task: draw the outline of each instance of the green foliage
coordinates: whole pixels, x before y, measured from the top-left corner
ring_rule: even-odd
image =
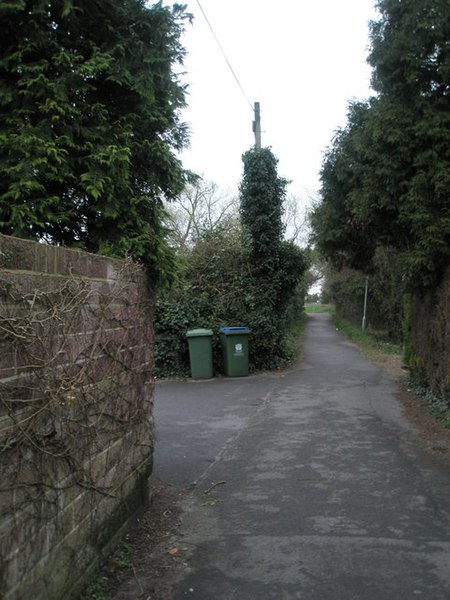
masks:
[[[284,338],[284,351],[287,359],[291,364],[298,357],[299,351],[299,339],[303,332],[307,319],[305,312],[303,311],[296,323],[291,326],[288,330]]]
[[[215,370],[221,371],[221,354],[217,332],[220,327],[244,325],[250,327],[249,360],[251,369],[275,369],[292,356],[292,344],[286,343],[286,335],[301,318],[305,290],[301,280],[309,266],[309,255],[292,243],[282,240],[283,228],[282,219],[285,180],[279,178],[276,171],[277,161],[269,149],[253,149],[244,155],[244,176],[241,188],[241,209],[242,225],[236,218],[221,219],[214,227],[197,232],[193,246],[183,250],[184,271],[174,289],[160,294],[156,309],[156,343],[153,372],[158,376],[189,375],[189,361],[186,335],[187,329],[200,327],[209,328],[215,332],[214,342]]]
[[[428,384],[423,374],[412,373],[409,381],[410,391],[414,392],[414,394],[422,399],[428,406],[428,413],[433,417],[446,429],[450,429],[450,407],[447,401],[442,397],[436,394]]]
[[[417,103],[424,99],[432,99],[439,102],[448,98],[449,91],[448,86],[450,75],[450,61],[449,34],[450,26],[449,5],[447,0],[388,0],[378,0],[377,7],[382,17],[371,25],[371,50],[369,61],[373,68],[372,84],[375,90],[398,98],[405,103]]]
[[[388,248],[378,248],[374,258],[375,267],[368,281],[367,324],[370,329],[382,332],[385,337],[395,342],[402,340],[403,301],[404,289],[401,283],[401,271],[399,266],[397,253],[393,250]],[[366,276],[363,272],[347,268],[343,268],[339,271],[327,268],[325,278],[325,288],[328,299],[334,303],[338,315],[350,321],[360,328],[362,322]]]
[[[336,328],[352,341],[359,346],[366,356],[372,358],[379,353],[397,355],[401,354],[401,346],[385,340],[375,334],[368,331],[364,330],[345,319],[342,319],[334,313],[333,320]]]
[[[343,318],[355,325],[361,327],[363,311],[363,307],[365,287],[365,275],[359,271],[344,268],[338,272],[331,272],[327,274],[327,283],[329,290],[330,297],[335,307],[336,312],[339,317]]]
[[[187,301],[179,302],[171,298],[161,297],[157,300],[155,312],[155,338],[153,362],[153,372],[155,376],[188,376],[188,360],[186,338],[186,333],[190,326],[190,321],[191,313],[195,319],[195,311],[190,312]],[[183,295],[182,300],[186,300],[186,295]]]
[[[450,113],[448,106],[450,91],[450,6],[446,0],[406,0],[400,3],[396,0],[380,0],[381,19],[372,25],[372,49],[370,60],[373,67],[373,83],[379,95],[367,102],[355,102],[350,105],[347,126],[337,133],[326,155],[322,168],[322,203],[316,207],[312,219],[315,241],[323,256],[339,268],[344,265],[370,273],[377,270],[376,260],[377,248],[389,247],[396,249],[404,283],[411,289],[433,286],[440,278],[450,259],[450,153]]]
[[[278,176],[277,169],[278,161],[269,148],[254,148],[243,154],[244,173],[240,188],[240,211],[244,231],[248,233],[251,250],[253,289],[255,291],[252,304],[253,310],[251,325],[258,348],[259,368],[272,368],[283,355],[283,341],[289,322],[287,311],[289,305],[296,295],[297,285],[309,266],[308,256],[291,242],[283,241],[284,226],[282,220],[286,186],[288,181]]]
[[[160,293],[156,304],[154,372],[156,376],[189,376],[189,360],[186,333],[188,329],[201,327],[210,328],[217,333],[219,326],[246,324],[248,296],[247,285],[248,267],[247,263],[248,253],[242,238],[239,223],[232,220],[209,231],[203,232],[192,249],[185,251],[183,255],[184,270],[176,284],[170,289]],[[214,345],[218,347],[218,340],[216,336]],[[215,352],[216,358],[221,353]],[[220,370],[219,364],[215,366]]]
[[[122,256],[127,253],[145,262],[155,277],[170,277],[174,267],[173,253],[164,241],[166,233],[161,223],[163,214],[162,197],[171,199],[181,191],[187,177],[175,153],[186,144],[186,128],[179,120],[179,111],[185,104],[185,91],[174,72],[174,65],[182,62],[184,51],[179,41],[186,15],[181,5],[166,9],[160,2],[149,8],[140,0],[107,0],[101,3],[84,0],[45,2],[41,0],[3,3],[0,7],[2,34],[0,42],[0,232],[77,247],[109,255]]]
[[[105,600],[105,593],[103,588],[102,581],[96,580],[89,584],[86,588],[82,594],[80,600]]]
[[[428,387],[427,376],[423,360],[414,350],[414,345],[412,339],[412,329],[414,313],[413,310],[413,298],[412,294],[405,294],[404,299],[404,313],[402,326],[403,336],[403,359],[410,372],[410,382],[412,386],[420,388]]]
[[[378,247],[373,258],[374,268],[374,273],[369,279],[369,299],[370,303],[368,315],[374,319],[375,328],[385,330],[388,338],[396,342],[402,341],[402,326],[404,315],[404,304],[405,286],[403,280],[403,268],[399,254],[395,249],[387,247]]]
[[[189,376],[189,360],[186,333],[188,329],[200,327],[212,329],[215,334],[213,343],[216,373],[222,371],[220,342],[216,331],[222,326],[248,325],[251,330],[249,353],[250,369],[274,369],[291,356],[291,347],[285,346],[285,334],[292,329],[293,322],[298,319],[303,302],[302,289],[297,287],[298,277],[294,279],[294,266],[298,264],[297,260],[300,256],[305,270],[307,262],[301,251],[287,246],[287,274],[279,277],[276,289],[253,272],[252,250],[249,245],[247,236],[242,232],[239,222],[232,220],[200,235],[193,248],[184,253],[184,274],[173,288],[160,293],[156,304],[154,374],[158,376]],[[289,297],[278,301],[279,309],[283,311],[274,316],[273,306],[277,299],[277,289]],[[293,283],[294,287],[288,291],[288,285]]]
[[[244,173],[240,188],[240,208],[242,223],[244,227],[249,233],[253,255],[259,271],[264,274],[275,271],[278,267],[279,263],[278,249],[281,243],[284,227],[282,222],[283,208],[287,180],[279,177],[277,173],[277,165],[278,161],[269,148],[260,149],[254,148],[243,154]]]

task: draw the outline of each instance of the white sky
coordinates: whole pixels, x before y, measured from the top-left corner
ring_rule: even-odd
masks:
[[[288,191],[305,199],[319,189],[319,171],[324,151],[329,144],[336,129],[345,124],[347,104],[351,98],[364,99],[370,94],[370,68],[366,62],[368,51],[368,21],[377,17],[371,0],[199,0],[251,104],[258,100],[261,106],[262,146],[270,146],[279,160],[279,175],[293,181]],[[188,9],[195,17],[193,25],[188,27],[182,41],[188,53],[185,63],[189,107],[182,115],[191,128],[191,147],[181,154],[182,164],[234,193],[242,176],[242,154],[254,144],[252,128],[253,112],[230,71],[196,1],[187,0]]]

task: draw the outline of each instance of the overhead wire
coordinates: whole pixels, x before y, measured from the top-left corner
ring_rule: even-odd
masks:
[[[220,42],[206,14],[199,0],[197,0],[197,3],[210,30],[230,70],[236,82],[245,98],[251,109],[253,112],[253,105],[251,101],[250,101],[233,68]]]

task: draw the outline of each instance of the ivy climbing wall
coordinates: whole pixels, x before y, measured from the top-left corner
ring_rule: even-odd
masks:
[[[0,562],[0,596],[6,600],[75,598],[82,586],[119,535],[146,504],[152,460],[152,400],[153,386],[151,374],[153,297],[141,268],[130,261],[120,261],[0,235]]]

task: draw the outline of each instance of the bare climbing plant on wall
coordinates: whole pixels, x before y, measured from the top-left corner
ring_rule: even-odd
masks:
[[[26,279],[21,283],[5,271],[0,278],[0,337],[2,378],[0,382],[0,467],[3,475],[0,485],[0,517],[13,518],[29,505],[40,518],[55,516],[60,504],[81,488],[90,490],[92,502],[114,493],[116,483],[111,463],[114,458],[114,441],[133,452],[141,444],[139,451],[149,455],[152,442],[151,425],[150,327],[152,310],[150,297],[140,297],[139,286],[133,284],[142,280],[141,267],[126,260],[112,281],[96,281],[70,276],[46,288],[32,290]],[[10,550],[5,542],[2,546],[1,558]]]

